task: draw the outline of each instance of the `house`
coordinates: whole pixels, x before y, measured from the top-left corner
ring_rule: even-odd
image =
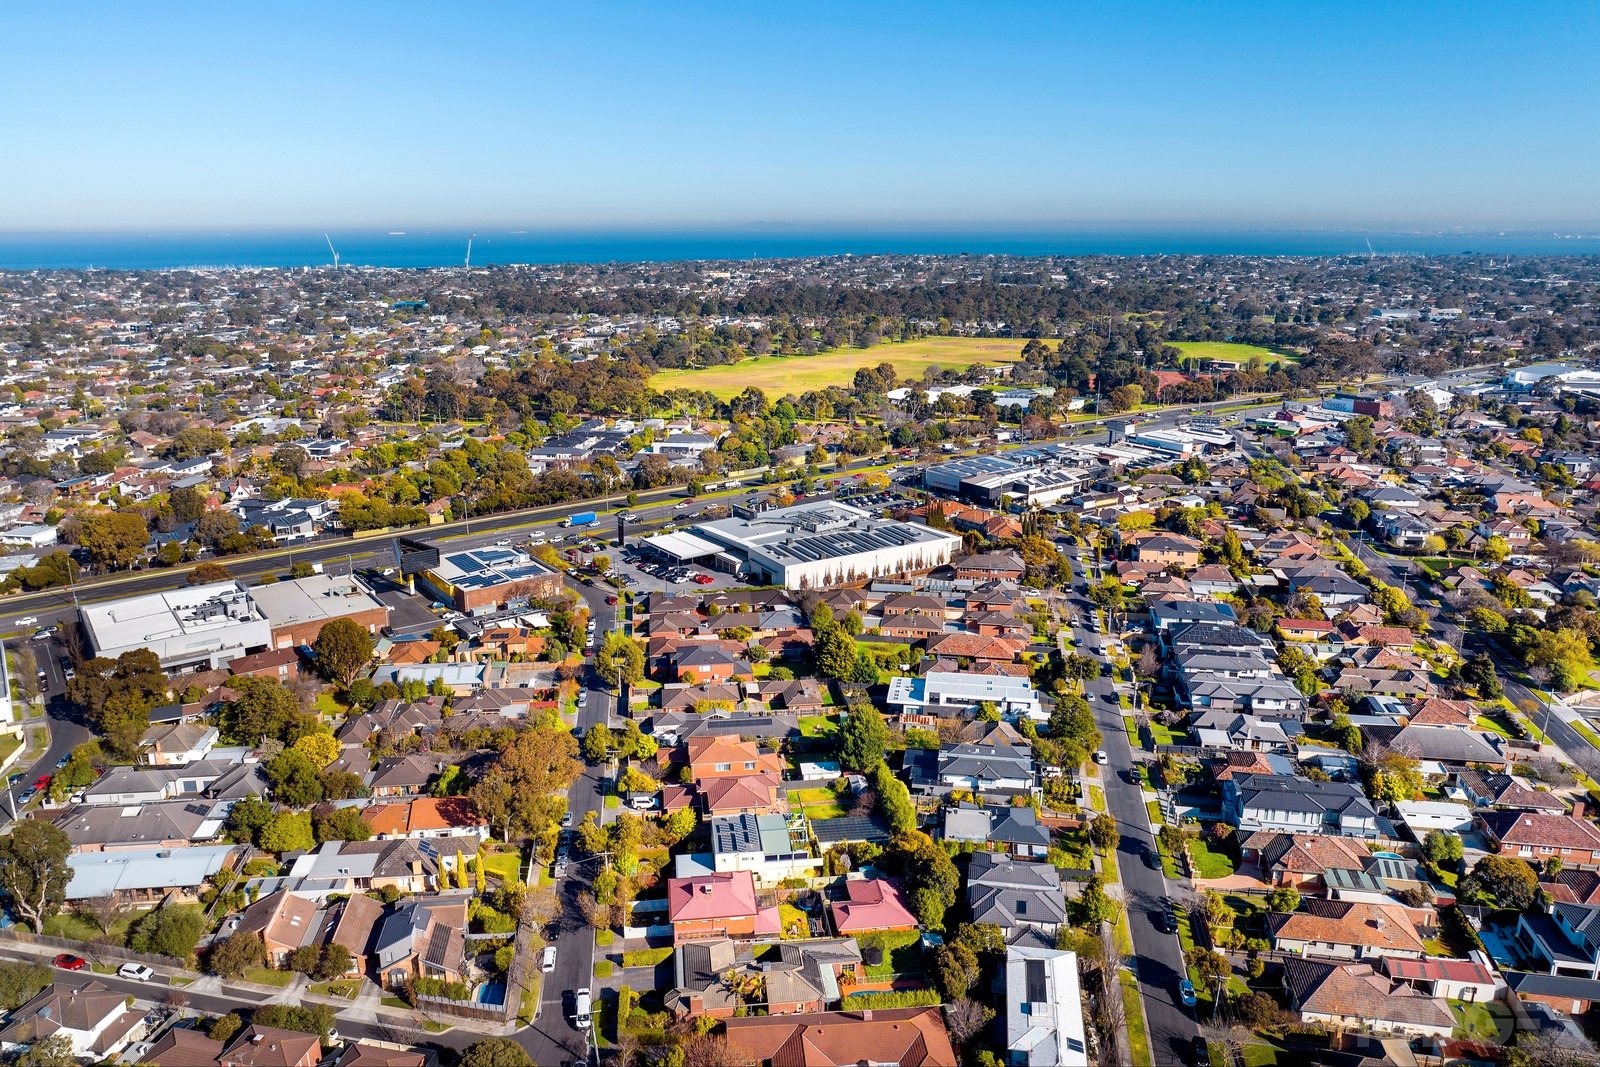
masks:
[[[1241,855],[1247,860],[1254,856],[1262,872],[1263,879],[1272,885],[1293,887],[1304,890],[1318,887],[1328,871],[1338,869],[1359,869],[1370,854],[1365,846],[1351,838],[1313,834],[1260,832],[1250,835],[1241,844]]]
[[[53,1037],[62,1037],[69,1043],[73,1056],[101,1060],[113,1058],[131,1042],[143,1036],[146,1028],[143,1012],[128,1008],[124,993],[93,979],[84,980],[59,976],[31,1000],[10,1014],[0,1034],[0,1049],[13,1052]]]
[[[379,922],[373,948],[382,984],[389,988],[401,988],[411,981],[422,978],[440,978],[447,981],[464,981],[468,973],[469,959],[466,952],[466,937],[468,922],[468,897],[435,895],[412,898],[399,905]]]
[[[373,797],[389,797],[414,795],[425,791],[432,779],[444,770],[444,765],[438,757],[422,754],[413,754],[408,756],[387,757],[379,759],[369,786]]]
[[[1276,950],[1297,955],[1350,960],[1380,959],[1390,957],[1422,958],[1426,953],[1424,944],[1402,906],[1358,901],[1311,898],[1304,901],[1303,910],[1290,913],[1274,913],[1268,916],[1268,935]]]
[[[375,838],[382,840],[398,839],[448,838],[467,836],[481,839],[489,837],[490,829],[469,798],[462,796],[440,798],[419,797],[388,804],[381,803],[371,804],[361,810],[362,818],[370,827]]]
[[[422,1050],[387,1047],[358,1041],[347,1043],[332,1067],[427,1067],[431,1062],[430,1053]]]
[[[390,886],[405,894],[426,893],[437,885],[441,869],[438,850],[424,851],[424,842],[397,839],[356,842],[327,841],[315,851],[296,858],[288,873],[289,883],[299,895],[321,900],[333,895],[347,895],[372,890],[381,891]],[[457,843],[470,844],[473,838],[459,838]]]
[[[1086,1067],[1089,1063],[1076,953],[1021,944],[1007,946],[1005,974],[1005,1062],[1008,1067]]]
[[[377,929],[384,915],[385,907],[379,901],[365,894],[356,894],[329,909],[320,939],[323,943],[340,945],[350,953],[350,975],[366,974],[371,966],[373,945]]]
[[[745,870],[752,874],[758,886],[772,886],[790,877],[808,878],[820,874],[824,861],[811,850],[809,827],[803,814],[763,814],[741,813],[711,818],[709,827],[713,852],[711,868],[719,874]]]
[[[1223,784],[1223,819],[1245,834],[1258,830],[1273,830],[1292,833],[1326,834],[1371,839],[1379,836],[1378,814],[1358,787],[1349,782],[1315,782],[1297,775],[1253,774],[1233,777]]]
[[[1528,960],[1537,960],[1548,974],[1600,979],[1600,905],[1554,902],[1544,910],[1531,909],[1518,914],[1514,940]]]
[[[202,723],[179,722],[153,725],[148,728],[141,739],[140,745],[145,761],[152,766],[185,766],[207,758],[220,737],[218,728]]]
[[[1538,1003],[1563,1015],[1576,1016],[1587,1014],[1596,1002],[1600,1002],[1600,980],[1509,969],[1504,974],[1509,999],[1515,1009],[1523,1002]]]
[[[177,847],[119,847],[90,851],[75,851],[66,857],[71,876],[64,895],[69,904],[109,896],[120,906],[168,902],[191,902],[197,900],[209,879],[236,862],[238,847],[226,844],[185,847],[181,844]],[[134,813],[125,821],[137,821],[144,808],[130,808],[119,814]]]
[[[174,1026],[166,1030],[161,1037],[138,1055],[138,1062],[156,1067],[200,1067],[216,1063],[225,1046],[222,1041],[211,1039],[203,1031]]]
[[[988,809],[992,820],[989,826],[987,839],[990,844],[1014,856],[1043,858],[1048,855],[1052,839],[1050,829],[1040,822],[1037,811],[1031,806],[1010,806],[999,809]]]
[[[1013,745],[997,737],[988,741],[974,744],[958,744],[940,749],[937,759],[939,787],[944,790],[963,789],[979,794],[999,792],[1026,793],[1034,787],[1035,775],[1031,748]]]
[[[1027,570],[1018,555],[1008,552],[973,554],[954,563],[955,577],[959,580],[1020,582]]]
[[[762,753],[755,742],[726,736],[695,736],[685,742],[684,748],[692,779],[701,782],[716,778],[763,774],[781,775],[784,768],[782,760],[774,753]]]
[[[1290,1004],[1304,1022],[1341,1030],[1372,1031],[1418,1037],[1449,1038],[1455,1029],[1455,1018],[1442,1000],[1424,995],[1404,983],[1393,982],[1366,963],[1330,963],[1301,959],[1285,960],[1285,980]]]
[[[220,1067],[315,1067],[322,1059],[321,1041],[318,1036],[259,1025],[251,1025],[238,1033],[215,1060]]]
[[[317,905],[314,901],[280,890],[262,898],[244,910],[235,929],[235,933],[255,933],[261,937],[269,964],[281,968],[295,949],[311,943],[318,932]]]
[[[1051,937],[1068,922],[1064,894],[1057,868],[1047,863],[1018,859],[993,852],[975,852],[970,859],[967,898],[973,922],[994,922],[1008,936],[1023,929],[1034,929]]]
[[[1124,538],[1130,558],[1141,563],[1153,563],[1159,567],[1176,566],[1186,569],[1192,569],[1199,566],[1202,548],[1201,542],[1193,538],[1163,531],[1144,531]]]
[[[753,875],[748,871],[733,871],[688,878],[669,879],[667,888],[668,920],[672,926],[674,944],[705,937],[724,936],[740,939],[749,939],[759,935],[778,935],[782,929],[776,906],[764,906],[758,902]]]
[[[958,1062],[939,1007],[917,1007],[846,1012],[829,1012],[799,1016],[787,1015],[728,1018],[723,1024],[730,1050],[740,1061],[754,1064],[799,1065],[806,1067],[856,1067],[861,1063],[905,1065],[909,1067],[955,1067]]]
[[[886,879],[851,877],[846,879],[844,890],[846,899],[832,903],[830,907],[835,929],[839,935],[854,935],[872,931],[916,929],[919,925],[917,918],[909,911],[898,888]]]
[[[1581,817],[1582,805],[1576,805],[1574,815],[1561,815],[1535,811],[1479,810],[1475,812],[1475,819],[1494,851],[1523,858],[1540,866],[1553,857],[1559,857],[1564,866],[1600,866],[1600,828]]]

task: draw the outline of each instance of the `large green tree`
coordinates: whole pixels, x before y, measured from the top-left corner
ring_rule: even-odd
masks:
[[[78,537],[81,546],[96,564],[112,569],[124,569],[143,558],[150,539],[149,529],[142,516],[132,511],[110,511],[87,515],[81,520]]]
[[[595,657],[596,668],[607,681],[615,681],[619,667],[623,684],[632,687],[641,683],[645,676],[645,659],[644,650],[640,642],[629,638],[620,631],[613,630],[606,634]]]
[[[340,618],[324,624],[312,646],[319,670],[329,679],[347,687],[369,666],[375,646],[375,640],[370,632],[352,619]]]
[[[73,875],[66,861],[73,848],[67,834],[54,824],[42,820],[24,819],[10,833],[0,837],[0,889],[10,901],[14,912],[31,924],[36,932],[41,931],[46,920],[55,913],[65,899],[65,890]]]
[[[876,707],[864,700],[849,706],[847,717],[841,729],[840,752],[841,764],[845,769],[865,773],[884,761],[888,737],[887,727],[881,714]]]

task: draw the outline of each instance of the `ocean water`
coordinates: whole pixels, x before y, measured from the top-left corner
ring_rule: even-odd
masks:
[[[1381,254],[1600,255],[1600,234],[1424,232],[1411,233],[1305,230],[1108,228],[1065,231],[906,230],[902,231],[759,229],[694,232],[565,232],[514,230],[467,231],[438,229],[305,231],[0,233],[0,270],[85,269],[139,270],[196,267],[321,267],[331,265],[330,239],[343,265],[402,268],[454,267],[464,265],[471,237],[471,265],[556,263],[653,262],[884,254],[1119,255],[1195,254],[1200,255],[1320,256],[1374,252]]]

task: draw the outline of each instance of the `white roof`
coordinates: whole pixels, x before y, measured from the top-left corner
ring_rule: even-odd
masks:
[[[723,550],[722,546],[686,531],[676,531],[647,538],[642,542],[656,552],[682,560],[691,560],[715,555]]]

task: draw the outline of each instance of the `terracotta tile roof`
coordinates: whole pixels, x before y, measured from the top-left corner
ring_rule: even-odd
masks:
[[[851,1067],[863,1063],[897,1064],[901,1067],[954,1067],[957,1061],[938,1006],[855,1012],[830,1012],[804,1015],[733,1018],[724,1023],[728,1040],[733,1049],[752,1062],[778,1067]]]
[[[421,831],[465,828],[479,825],[481,821],[470,798],[457,796],[440,798],[419,797],[406,802],[368,805],[361,814],[375,835],[412,833]]]
[[[1410,987],[1377,974],[1370,964],[1330,964],[1292,958],[1285,961],[1285,975],[1292,1002],[1303,1012],[1416,1025],[1453,1027],[1453,1017],[1442,1001],[1422,995]]]
[[[1491,836],[1503,846],[1546,847],[1587,850],[1600,850],[1600,829],[1581,817],[1526,811],[1481,811],[1478,816]]]
[[[1424,945],[1403,908],[1396,905],[1381,905],[1352,901],[1333,901],[1313,898],[1305,902],[1305,910],[1288,914],[1274,914],[1269,917],[1268,928],[1276,942],[1289,940],[1358,946],[1378,952],[1425,952]]]

